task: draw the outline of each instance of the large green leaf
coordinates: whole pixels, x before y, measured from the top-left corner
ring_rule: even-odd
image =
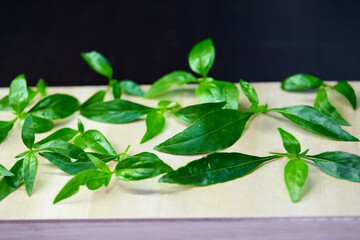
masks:
[[[111,65],[107,59],[101,54],[100,53],[95,51],[90,51],[92,52],[82,52],[81,54],[83,58],[92,69],[96,72],[102,75],[111,79],[113,75],[113,70]]]
[[[116,165],[115,172],[116,177],[122,180],[131,181],[135,181],[150,178],[172,171],[172,168],[165,163],[154,154],[148,152],[144,152],[134,155],[135,156],[130,156],[125,159],[121,161]]]
[[[238,109],[239,99],[239,92],[237,88],[234,83],[222,81],[214,80],[208,80],[200,83],[196,90],[196,95],[200,100],[200,101],[204,103],[211,102],[227,102],[225,106],[226,109]]]
[[[55,94],[44,98],[37,103],[29,112],[34,116],[50,120],[62,119],[70,116],[79,109],[79,101],[72,96],[64,94]]]
[[[150,89],[145,93],[144,98],[152,98],[157,96],[163,93],[169,89],[173,86],[181,86],[188,83],[193,82],[197,80],[191,73],[184,71],[174,71],[162,77],[153,83]]]
[[[299,200],[300,194],[301,189],[305,183],[306,179],[308,175],[308,168],[307,164],[304,160],[300,159],[291,159],[286,165],[284,169],[284,179],[292,202],[296,202]]]
[[[34,144],[34,148],[37,148],[43,144],[50,141],[54,140],[58,140],[69,141],[75,137],[79,132],[76,130],[69,128],[63,128],[54,132],[40,141]]]
[[[355,92],[351,85],[347,82],[347,81],[344,80],[340,81],[334,86],[335,90],[341,94],[349,101],[355,111],[356,107],[357,109],[357,100]]]
[[[215,50],[214,45],[211,39],[209,38],[208,38],[196,44],[191,50],[189,54],[188,60],[190,68],[195,72],[203,76],[206,76],[211,68],[213,64],[215,57]]]
[[[297,139],[291,134],[288,132],[280,128],[278,128],[278,130],[281,136],[284,147],[288,153],[296,155],[300,153],[301,149],[301,146]]]
[[[193,123],[197,120],[202,117],[206,114],[215,110],[223,108],[226,104],[226,102],[217,102],[213,103],[206,103],[188,106],[181,109],[174,113],[179,119],[186,123],[192,124]]]
[[[190,185],[205,186],[225,182],[242,177],[253,171],[262,164],[270,160],[277,158],[277,156],[273,156],[261,157],[248,155],[240,153],[213,153],[202,158],[191,162],[185,166],[170,172],[163,176],[159,181],[160,182],[174,183],[184,185]]]
[[[32,117],[29,113],[25,120],[22,129],[22,135],[21,133],[23,143],[28,147],[26,148],[32,149],[35,139],[35,134],[33,125],[32,121]]]
[[[18,114],[19,114],[24,110],[28,103],[28,93],[26,80],[24,74],[20,74],[22,75],[19,75],[11,82],[10,87],[9,98],[9,102],[13,110]]]
[[[252,115],[252,113],[242,112],[237,110],[219,109],[221,110],[216,110],[206,115],[198,120],[192,125],[183,131],[155,147],[154,149],[158,151],[174,154],[191,154],[204,153],[224,149],[233,145],[240,137],[248,120]]]
[[[312,160],[315,164],[319,166],[324,172],[334,177],[347,180],[349,181],[360,182],[360,157],[356,155],[345,152],[339,151],[334,151],[330,152],[326,152],[316,155],[308,155],[303,158]]]
[[[74,176],[71,180],[66,183],[65,185],[57,195],[53,203],[55,204],[58,202],[70,197],[74,195],[78,192],[81,185],[85,185],[90,190],[94,190],[98,189],[103,185],[107,186],[109,183],[112,175],[113,174],[100,171],[93,169],[90,169],[83,171]]]
[[[302,73],[298,73],[289,77],[282,81],[281,86],[283,90],[291,91],[295,91],[312,89],[316,89],[320,87],[323,83],[322,80],[314,76],[307,74]]]
[[[316,109],[310,106],[302,105],[295,105],[297,106],[292,106],[281,108],[274,109],[270,109],[269,111],[276,112],[281,114],[288,119],[299,126],[322,135],[332,138],[336,140],[349,141],[359,141],[358,139],[342,129],[339,125],[335,124],[331,119]]]
[[[83,150],[77,146],[68,142],[59,139],[55,139],[44,143],[37,146],[37,149],[41,151],[45,151],[45,150],[58,153],[71,158],[73,159],[77,159],[79,155],[79,154],[83,153]]]
[[[338,112],[331,104],[328,98],[326,90],[322,88],[318,90],[314,105],[315,108],[322,113],[328,117],[335,123],[339,125],[348,126],[350,125]]]
[[[23,163],[23,159],[21,159],[16,162],[10,170],[14,175],[13,176],[3,177],[0,181],[0,201],[7,197],[10,194],[17,189],[23,180],[23,169],[22,171]]]
[[[42,133],[50,131],[54,127],[54,123],[50,120],[43,118],[35,116],[32,116],[32,120],[35,133]]]
[[[146,125],[147,129],[140,143],[143,143],[153,138],[162,132],[165,126],[166,120],[163,113],[156,110],[152,110],[154,111],[149,112],[146,118]]]
[[[100,102],[89,106],[85,108],[81,109],[81,114],[86,117],[92,120],[100,122],[111,123],[127,123],[133,121],[150,112],[153,108],[148,107],[132,102],[119,99],[114,100],[106,102]]]
[[[38,166],[38,161],[35,155],[36,154],[30,153],[27,155],[26,155],[23,161],[23,165],[22,170],[23,168],[23,174],[26,191],[29,197],[31,194],[32,193]]]
[[[11,121],[0,121],[0,143],[2,143],[6,138],[8,134],[11,130],[12,129],[14,124],[16,121],[16,119],[15,119]]]

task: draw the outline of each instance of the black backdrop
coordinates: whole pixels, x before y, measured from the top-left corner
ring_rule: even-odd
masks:
[[[1,86],[8,86],[11,80],[20,73],[25,73],[29,83],[33,85],[41,76],[51,85],[80,85],[107,84],[107,80],[93,72],[85,63],[80,56],[81,51],[97,50],[105,55],[113,65],[116,79],[131,79],[141,83],[150,83],[168,72],[179,69],[188,70],[187,55],[193,44],[205,38],[211,37],[215,43],[216,55],[214,66],[209,75],[219,80],[236,81],[242,78],[248,81],[279,81],[291,74],[302,72],[313,74],[323,79],[360,79],[360,1],[278,0],[250,1],[251,0],[217,1],[194,0],[140,1],[133,0],[123,1],[23,1],[9,0],[0,2],[0,78]]]

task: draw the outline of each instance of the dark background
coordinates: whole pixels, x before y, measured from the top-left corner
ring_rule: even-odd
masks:
[[[7,86],[16,75],[24,72],[30,85],[34,85],[39,77],[45,78],[49,85],[82,85],[107,84],[107,79],[93,72],[81,58],[80,51],[98,50],[112,63],[116,79],[131,79],[140,83],[151,83],[163,75],[174,70],[190,70],[187,64],[187,56],[192,46],[200,40],[211,37],[215,43],[216,51],[215,63],[209,75],[219,80],[236,81],[242,78],[248,81],[279,81],[292,74],[299,72],[306,72],[327,80],[352,79],[360,80],[360,1],[275,0],[263,1],[238,0],[230,1],[181,0],[175,1],[133,1],[23,1],[9,0],[0,2],[0,86]]]

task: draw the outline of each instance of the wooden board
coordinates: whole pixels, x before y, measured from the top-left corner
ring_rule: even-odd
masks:
[[[83,187],[77,195],[55,205],[52,204],[54,197],[71,177],[50,164],[46,159],[39,157],[39,167],[33,194],[29,199],[23,185],[0,203],[0,219],[5,220],[66,219],[113,219],[214,218],[308,217],[315,216],[325,217],[336,216],[360,216],[360,184],[336,179],[323,173],[314,165],[309,165],[309,176],[303,191],[305,195],[295,204],[291,203],[283,179],[283,168],[287,161],[285,158],[266,164],[247,176],[230,182],[206,187],[187,187],[161,183],[157,183],[158,178],[135,182],[125,182],[113,178],[108,188],[103,188],[94,192]],[[284,152],[281,140],[276,127],[281,127],[293,133],[302,144],[302,149],[311,148],[310,154],[315,154],[325,151],[341,150],[360,155],[359,143],[334,141],[302,129],[277,114],[258,115],[248,123],[240,140],[224,152],[238,152],[256,155],[267,155],[269,151]],[[131,145],[129,155],[147,151],[153,152],[174,168],[184,165],[191,160],[197,159],[202,156],[176,156],[153,151],[154,146],[188,127],[173,116],[169,115],[164,133],[144,144],[139,143],[146,129],[144,119],[129,124],[117,125],[94,122],[80,116],[87,129],[97,128],[106,136],[118,152],[124,151],[127,145]],[[315,98],[315,93],[291,93],[282,91],[279,83],[253,83],[263,104],[268,103],[270,108],[302,104],[312,105]],[[4,143],[0,144],[0,163],[9,168],[15,161],[14,156],[26,149],[20,138],[20,128],[17,124]],[[360,137],[359,119],[359,111],[353,111],[349,103],[339,94],[329,90],[330,100],[353,126],[343,128],[355,136]],[[175,100],[184,106],[199,103],[194,94],[193,85],[179,90],[172,91],[161,98]],[[51,87],[48,93],[65,93],[73,95],[83,101],[96,91],[105,87]],[[76,114],[69,119],[57,122],[56,129],[67,127],[76,128],[76,121],[80,115]],[[145,100],[139,97],[124,96],[124,98],[150,106],[156,106],[158,100]],[[246,109],[249,104],[242,93],[240,99],[241,109]],[[0,120],[11,119],[11,113],[0,112]],[[359,96],[360,82],[351,83]],[[0,92],[1,97],[7,94],[8,89],[2,88]],[[36,135],[37,141],[49,134],[48,133]],[[149,86],[142,86],[145,91]]]

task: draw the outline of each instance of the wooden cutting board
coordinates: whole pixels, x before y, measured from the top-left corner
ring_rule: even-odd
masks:
[[[296,217],[347,217],[359,224],[357,216],[360,216],[360,184],[333,178],[321,172],[317,166],[309,163],[309,175],[300,201],[294,204],[290,200],[283,179],[283,170],[288,159],[282,158],[264,165],[245,177],[229,182],[206,187],[198,187],[180,186],[157,182],[158,178],[135,182],[125,182],[113,178],[108,187],[95,191],[89,191],[83,186],[78,194],[55,205],[51,204],[57,193],[71,177],[50,164],[47,160],[39,156],[39,167],[32,197],[28,198],[23,185],[0,203],[0,218],[4,224],[9,220],[22,220],[117,219],[209,219],[264,219],[282,217],[286,219]],[[223,150],[225,152],[238,152],[261,156],[268,155],[270,151],[284,152],[281,139],[277,131],[278,126],[292,133],[301,142],[303,150],[310,148],[309,154],[316,154],[326,151],[344,151],[360,155],[359,143],[334,141],[298,127],[278,114],[271,113],[266,115],[259,115],[249,121],[241,138],[230,148]],[[86,129],[98,129],[105,135],[118,152],[124,151],[127,146],[131,144],[130,155],[146,151],[155,153],[173,168],[177,168],[192,160],[199,159],[203,155],[178,156],[157,152],[151,148],[188,127],[169,113],[165,129],[162,134],[143,144],[139,143],[146,129],[144,118],[128,124],[105,124],[92,121],[76,114],[68,119],[56,122],[56,129],[67,127],[76,128],[77,117],[81,118]],[[285,92],[280,89],[280,83],[254,83],[262,105],[267,103],[270,108],[304,104],[313,105],[316,92],[301,93]],[[21,140],[21,130],[19,125],[15,125],[5,142],[0,145],[0,163],[9,168],[15,163],[14,156],[26,149]],[[360,137],[359,121],[360,117],[359,111],[354,111],[344,97],[330,89],[329,96],[332,103],[352,126],[343,128],[356,137]],[[83,86],[81,87],[49,87],[48,94],[64,93],[76,96],[81,102],[100,89],[105,89],[105,86]],[[172,90],[160,98],[176,101],[185,106],[199,103],[194,94],[194,86],[187,86],[181,89]],[[150,100],[124,95],[123,98],[155,108],[159,99]],[[240,97],[240,109],[246,110],[250,104],[241,92]],[[0,112],[0,120],[9,120],[13,116],[8,112]],[[358,96],[360,94],[360,82],[351,82]],[[0,88],[0,98],[8,93],[8,88]],[[36,135],[36,140],[40,140],[50,133]],[[148,86],[141,86],[146,91]]]

